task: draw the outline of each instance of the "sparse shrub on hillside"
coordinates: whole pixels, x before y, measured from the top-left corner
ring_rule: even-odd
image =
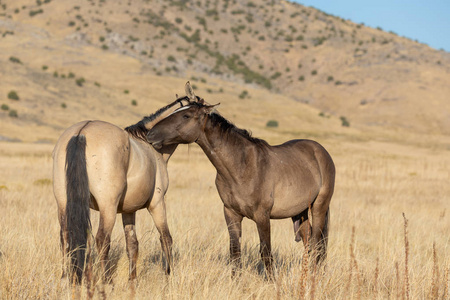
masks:
[[[167,59],[169,62],[176,62],[176,58],[174,56],[170,55],[169,55]]]
[[[129,90],[127,89],[126,88],[123,92],[125,93],[123,94],[129,94]]]
[[[318,71],[317,73],[317,70],[312,70],[311,73],[311,75],[314,75],[312,76],[317,75]]]
[[[61,103],[61,108],[65,109],[67,107],[66,103],[62,102],[64,103]]]
[[[7,94],[8,99],[12,100],[16,100],[16,101],[20,100],[20,99],[16,91],[12,90],[8,93],[8,96]]]
[[[68,78],[72,79],[70,78],[75,78],[75,74],[73,72],[69,72],[68,77]]]
[[[69,27],[72,27],[76,25],[77,24],[73,21],[70,21],[68,24]]]
[[[296,37],[296,40],[299,41],[303,41],[304,40],[304,36],[302,35],[300,35]]]
[[[14,63],[23,64],[19,58],[12,56],[9,58],[10,61]]]
[[[18,114],[16,110],[10,110],[8,114],[10,117],[17,118],[18,116]]]
[[[44,65],[42,66],[42,70],[46,71],[48,68],[48,66]]]
[[[344,127],[350,127],[350,123],[349,122],[345,116],[341,116],[340,119],[341,121],[341,125]]]
[[[6,104],[2,104],[1,106],[1,110],[7,111],[8,109],[9,111],[9,106]]]
[[[54,71],[53,76],[54,77],[56,78],[60,76],[59,75],[57,71]]]
[[[248,91],[244,90],[243,90],[239,96],[240,99],[250,98]]]
[[[101,48],[104,50],[108,50],[110,48],[105,44],[103,44]]]
[[[132,100],[131,101],[131,105],[133,106],[137,106],[138,104],[136,100],[134,99]]]
[[[37,10],[32,10],[29,12],[29,16],[32,17],[38,14],[42,14],[43,13],[43,9],[39,9]]]
[[[100,36],[99,39],[100,42],[104,42],[105,41],[105,37],[104,36]]]
[[[199,25],[203,26],[204,30],[207,31],[207,26],[206,19],[202,17],[197,16],[196,18],[198,21]]]
[[[266,127],[275,128],[277,128],[279,126],[278,121],[274,120],[270,120],[266,123]]]
[[[327,79],[328,82],[334,81],[334,77],[332,76],[328,76]]]
[[[180,18],[178,16],[175,20],[175,22],[178,24],[180,24],[184,21]]]
[[[94,82],[94,85],[98,87],[102,86],[101,85],[100,83],[96,82]]]
[[[304,81],[305,79],[306,78],[302,75],[300,76],[299,76],[298,80],[300,81]]]
[[[265,37],[262,35],[260,36],[259,36],[258,40],[263,41],[265,41]]]
[[[82,77],[79,78],[75,80],[77,86],[82,87],[85,82],[85,79]]]
[[[277,72],[273,74],[270,78],[271,80],[275,80],[281,76],[282,74],[279,72]]]
[[[342,81],[338,80],[339,81],[335,81],[335,85],[342,85],[343,84]]]

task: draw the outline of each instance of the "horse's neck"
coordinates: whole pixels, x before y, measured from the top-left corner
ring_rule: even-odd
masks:
[[[254,145],[247,139],[234,132],[227,133],[228,137],[224,137],[219,126],[214,127],[209,125],[205,127],[204,134],[197,142],[216,169],[219,174],[235,178],[239,177],[247,166],[253,162],[249,160],[253,157],[248,155]]]

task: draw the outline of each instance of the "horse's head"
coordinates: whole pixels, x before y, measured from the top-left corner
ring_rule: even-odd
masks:
[[[206,122],[207,115],[213,111],[215,105],[205,105],[199,102],[192,102],[192,103],[176,110],[171,114],[156,124],[148,133],[146,137],[148,142],[156,149],[160,149],[164,146],[175,144],[186,144],[195,142],[197,140],[204,129]]]

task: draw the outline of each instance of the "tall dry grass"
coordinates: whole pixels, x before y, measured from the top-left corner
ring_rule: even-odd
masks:
[[[75,292],[68,283],[61,280],[61,257],[59,249],[59,228],[51,184],[51,145],[0,143],[0,205],[1,211],[0,234],[0,299],[68,299],[77,297],[99,299],[301,299],[448,299],[448,272],[450,264],[450,219],[448,215],[450,189],[449,156],[448,150],[436,150],[382,143],[354,143],[330,139],[321,141],[334,157],[337,169],[336,191],[331,204],[331,223],[328,257],[326,267],[313,271],[301,243],[295,243],[292,222],[288,220],[272,221],[272,240],[276,274],[275,282],[265,280],[259,253],[259,242],[255,224],[248,220],[243,221],[242,256],[243,271],[235,280],[230,279],[231,267],[228,258],[228,234],[222,212],[222,205],[214,185],[215,170],[197,146],[180,146],[169,163],[170,187],[167,195],[168,221],[174,241],[174,273],[170,276],[164,276],[159,236],[147,211],[139,211],[137,217],[137,232],[139,241],[138,282],[135,289],[128,284],[128,264],[120,216],[113,232],[111,252],[113,285],[103,285],[95,271],[99,268],[94,260],[90,288],[85,286]],[[98,223],[98,212],[92,212],[94,229]]]

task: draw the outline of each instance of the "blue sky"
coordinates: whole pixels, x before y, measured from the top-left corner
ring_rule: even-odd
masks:
[[[443,49],[450,52],[450,0],[358,0],[292,0],[303,5],[313,7],[332,15],[351,20],[356,23],[363,23],[367,26],[376,28],[380,27],[385,31],[392,31],[399,35],[424,43],[438,50]]]

